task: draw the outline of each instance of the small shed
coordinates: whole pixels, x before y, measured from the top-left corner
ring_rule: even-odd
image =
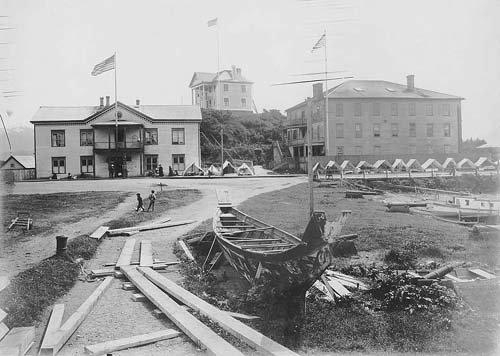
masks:
[[[401,159],[399,159],[399,158],[395,160],[392,165],[392,171],[406,171],[406,166],[405,162]]]
[[[481,157],[473,164],[479,169],[496,169],[496,165],[493,161],[486,157]]]
[[[436,170],[443,170],[443,166],[436,160],[432,158],[428,158],[421,166],[424,171],[426,171],[427,169]]]
[[[344,160],[340,166],[342,174],[354,173],[357,173],[357,170],[355,166],[348,160]]]
[[[380,171],[390,171],[392,170],[392,166],[388,161],[384,160],[379,160],[375,162],[373,166],[374,169]]]
[[[203,176],[205,173],[203,169],[199,167],[196,163],[192,162],[185,170],[184,169],[183,176]]]
[[[5,161],[0,168],[3,171],[2,174],[4,181],[19,181],[24,180],[35,179],[36,175],[35,170],[35,160],[34,156],[10,155]]]
[[[420,163],[417,159],[410,159],[406,164],[406,166],[407,170],[411,172],[414,171],[423,171],[422,165]]]
[[[242,165],[237,168],[237,172],[238,176],[247,175],[251,176],[254,175],[254,174],[251,168],[245,163],[242,164]]]
[[[360,161],[356,166],[356,167],[358,170],[359,171],[370,171],[374,169],[373,165],[369,163],[366,161]]]
[[[230,161],[226,160],[223,164],[222,170],[223,174],[236,173],[237,171],[233,164]]]
[[[463,158],[463,159],[459,161],[457,165],[457,169],[467,170],[468,169],[475,169],[477,168],[473,162],[469,159],[467,158]]]

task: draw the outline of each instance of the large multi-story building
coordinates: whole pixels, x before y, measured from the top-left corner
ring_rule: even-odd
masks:
[[[414,87],[414,75],[407,75],[407,86],[385,81],[361,80],[350,80],[328,90],[328,126],[325,120],[325,95],[321,83],[313,84],[313,96],[310,101],[312,108],[308,109],[307,100],[287,110],[286,140],[292,157],[305,157],[307,143],[307,116],[312,115],[312,134],[313,156],[334,156],[347,158],[364,157],[389,159],[395,157],[439,157],[459,153],[462,137],[461,130],[461,97]],[[328,137],[325,137],[325,127],[328,127]]]
[[[189,85],[192,92],[192,105],[199,105],[203,108],[222,110],[251,112],[253,108],[252,85],[253,83],[242,76],[241,69],[233,66],[231,70],[224,70],[218,73],[195,72]]]
[[[109,96],[105,100],[100,98],[100,106],[54,107],[41,106],[31,121],[34,126],[34,139],[36,174],[37,178],[85,174],[92,177],[116,177],[141,176],[156,170],[161,164],[167,174],[169,165],[175,171],[181,172],[191,163],[200,164],[200,133],[201,111],[198,106],[182,105],[141,105],[139,99],[133,107],[119,102],[117,106],[109,103]]]

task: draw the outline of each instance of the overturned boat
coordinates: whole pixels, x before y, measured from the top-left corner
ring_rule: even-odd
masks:
[[[307,290],[323,273],[332,263],[337,256],[355,254],[356,250],[351,240],[358,235],[349,235],[339,236],[342,228],[346,221],[350,211],[343,211],[337,222],[327,222],[325,212],[314,212],[301,238],[245,214],[232,206],[227,191],[217,191],[219,203],[213,219],[213,229],[217,243],[221,248],[225,257],[232,267],[251,283],[272,283],[272,288]]]

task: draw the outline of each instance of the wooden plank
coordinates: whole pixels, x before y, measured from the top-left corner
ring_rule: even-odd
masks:
[[[64,313],[65,305],[63,304],[55,304],[52,310],[45,332],[44,337],[42,341],[41,348],[47,348],[46,340],[50,340],[52,336],[61,326]]]
[[[4,310],[0,309],[0,323],[3,322],[3,321],[7,315],[7,314]]]
[[[25,354],[33,344],[35,336],[35,326],[29,327],[18,327],[12,328],[9,332],[0,342],[0,355],[8,355],[7,351],[10,353],[12,349],[18,349],[18,355],[25,355]]]
[[[136,240],[134,239],[129,239],[125,241],[124,246],[122,249],[121,253],[115,266],[116,270],[123,266],[130,265],[132,256],[134,251],[134,248]]]
[[[92,277],[101,277],[110,276],[114,275],[114,269],[98,269],[94,270],[91,270],[91,273]]]
[[[148,267],[152,267],[153,265],[152,245],[151,241],[147,240],[143,240],[140,244],[140,266]]]
[[[240,313],[235,312],[225,311],[225,313],[234,318],[245,320],[251,320],[260,319],[260,317],[256,316],[252,316]]]
[[[135,285],[132,284],[134,283],[127,282],[122,284],[122,289],[127,290],[136,290]]]
[[[485,279],[492,279],[498,277],[485,271],[481,269],[477,268],[474,269],[469,269],[469,273],[470,272],[481,277]]]
[[[2,322],[1,324],[0,322],[0,340],[9,332],[9,328]]]
[[[99,240],[104,236],[105,236],[107,232],[109,229],[109,227],[105,226],[100,226],[99,228],[92,233],[89,237],[95,239]]]
[[[447,274],[443,277],[449,278],[448,279],[453,281],[456,282],[460,283],[467,282],[472,282],[475,280],[467,280],[459,278],[451,274]]]
[[[173,282],[149,268],[138,267],[138,271],[143,274],[151,281],[157,285],[166,292],[174,297],[181,302],[211,319],[224,329],[244,342],[253,347],[270,355],[291,356],[298,356],[297,354],[262,334],[230,316],[226,313],[199,298],[193,294],[185,290]]]
[[[289,243],[281,243],[261,244],[247,244],[239,243],[241,244],[237,244],[240,248],[251,249],[259,248],[262,249],[272,249],[276,247],[287,247],[296,246],[296,245]]]
[[[171,329],[167,329],[147,334],[138,335],[126,338],[105,342],[89,346],[85,346],[85,351],[91,355],[95,355],[95,356],[107,354],[117,351],[148,344],[177,337],[181,335],[181,333],[175,330]]]
[[[147,299],[146,298],[142,293],[134,293],[132,296],[133,301],[137,302],[141,302]]]
[[[186,244],[183,240],[178,240],[178,243],[179,245],[183,250],[185,254],[189,260],[193,261],[195,260],[189,249]]]
[[[222,233],[222,235],[229,235],[238,233],[251,232],[258,231],[262,231],[272,229],[274,229],[274,227],[267,227],[263,228],[260,228],[250,229],[238,231],[234,231],[227,233]],[[224,227],[226,227],[225,225]]]
[[[160,229],[179,226],[189,224],[196,222],[196,220],[187,220],[183,221],[173,222],[168,223],[164,223],[151,225],[131,227],[127,228],[108,230],[108,236],[115,236],[123,234],[135,232],[139,231],[140,232],[158,229]]]
[[[46,345],[44,348],[40,348],[40,355],[56,355],[57,353],[64,345],[85,319],[95,305],[103,294],[106,289],[110,286],[113,280],[113,277],[106,277],[105,279],[75,312],[67,320],[59,329],[48,338],[46,338]]]
[[[346,289],[341,283],[334,279],[331,279],[327,277],[326,278],[322,276],[322,279],[324,283],[329,285],[337,296],[346,296],[351,294],[349,290]]]
[[[118,279],[124,278],[124,276],[122,272],[117,270],[114,270],[114,277]]]
[[[188,336],[198,345],[203,348],[208,350],[212,355],[227,356],[244,356],[241,352],[219,336],[212,330],[201,322],[188,312],[182,308],[172,299],[144,276],[134,267],[130,266],[124,266],[121,269],[131,282],[135,284],[137,288],[173,322]],[[152,270],[149,268],[137,267],[141,269]]]

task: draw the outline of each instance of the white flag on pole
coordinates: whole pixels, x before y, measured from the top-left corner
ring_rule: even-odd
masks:
[[[214,19],[208,21],[207,23],[208,27],[216,26],[218,23],[218,18],[214,18]]]

